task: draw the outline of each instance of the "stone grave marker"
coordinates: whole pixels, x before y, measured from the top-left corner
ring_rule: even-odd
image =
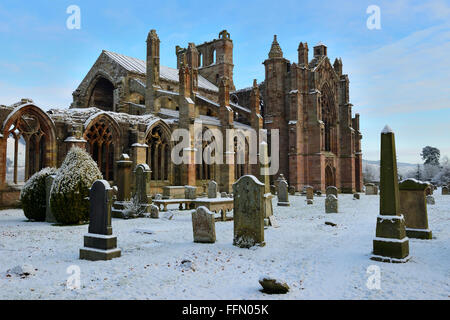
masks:
[[[337,188],[333,186],[330,186],[326,188],[326,196],[329,196],[327,195],[332,194],[336,196],[337,198],[338,196],[338,190]]]
[[[217,198],[218,186],[216,182],[212,180],[211,180],[208,185],[208,198],[212,199],[213,198]]]
[[[117,188],[111,188],[108,182],[104,180],[96,180],[89,191],[90,213],[90,220],[88,232],[84,237],[84,247],[80,249],[80,259],[95,261],[100,260],[109,260],[121,256],[121,250],[117,248],[117,237],[112,235],[111,216],[111,208],[113,200],[113,196],[117,193]]]
[[[237,182],[233,184],[234,204],[234,234],[233,245],[243,248],[249,248],[255,245],[264,245],[264,195],[265,185],[252,175],[244,175]]]
[[[429,188],[429,184],[413,179],[406,179],[399,184],[400,196],[400,209],[402,214],[404,215],[406,228],[406,234],[409,238],[430,239],[432,238],[432,232],[428,227],[428,223],[426,193]]]
[[[306,188],[306,198],[309,200],[313,200],[314,198],[314,191],[313,187],[309,186],[307,187]]]
[[[279,181],[278,192],[278,201],[277,205],[280,206],[290,206],[289,200],[288,197],[288,185],[286,181],[285,180],[281,180]]]
[[[331,193],[327,195],[325,201],[325,212],[328,213],[338,213],[338,198],[333,194]]]
[[[199,206],[192,214],[192,221],[194,242],[199,243],[215,243],[216,239],[215,224],[215,220],[214,213],[210,211],[204,206]]]
[[[400,208],[400,200],[397,169],[397,163],[394,133],[387,125],[381,133],[381,150],[380,173],[380,186],[381,190],[380,199],[380,212],[377,218],[376,237],[373,241],[373,252],[371,259],[377,261],[399,263],[407,262],[409,259],[409,241],[406,235],[405,221]]]

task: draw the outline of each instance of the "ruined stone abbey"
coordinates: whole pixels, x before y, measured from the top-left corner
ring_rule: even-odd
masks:
[[[236,90],[233,80],[233,42],[227,30],[220,32],[218,38],[198,45],[190,42],[186,48],[176,47],[177,69],[160,65],[160,40],[155,30],[150,30],[147,39],[146,61],[112,52],[103,51],[73,94],[73,102],[69,109],[53,109],[45,111],[28,98],[10,106],[0,105],[0,208],[17,204],[21,185],[34,173],[45,167],[59,167],[71,147],[75,145],[86,149],[97,163],[105,179],[112,183],[116,182],[118,163],[123,154],[128,154],[134,165],[147,163],[151,170],[151,194],[159,193],[164,186],[189,185],[203,187],[211,180],[217,181],[220,191],[232,192],[232,185],[241,175],[252,174],[259,176],[256,166],[248,164],[187,164],[175,165],[171,160],[171,151],[174,146],[171,135],[176,128],[184,128],[194,135],[194,125],[200,121],[203,128],[224,131],[231,128],[243,130],[279,129],[279,171],[270,178],[273,182],[282,173],[290,185],[300,190],[309,185],[318,191],[324,192],[327,186],[335,186],[342,192],[349,193],[362,191],[362,171],[361,134],[359,126],[359,113],[352,117],[352,105],[349,100],[349,77],[343,73],[342,59],[336,59],[332,65],[327,55],[327,47],[320,43],[313,48],[311,60],[307,43],[300,43],[298,49],[298,62],[291,62],[283,57],[283,53],[275,35],[267,59],[263,62],[265,69],[265,80],[248,88]],[[184,150],[192,159],[196,150],[193,146]],[[225,151],[224,158],[237,156]],[[249,147],[247,140],[244,147],[247,156]]]

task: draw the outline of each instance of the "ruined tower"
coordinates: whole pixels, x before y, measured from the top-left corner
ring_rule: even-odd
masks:
[[[158,113],[160,111],[155,109],[159,108],[155,104],[155,91],[160,88],[160,41],[155,29],[152,29],[148,34],[147,40],[146,71],[146,81],[145,100],[146,112]]]

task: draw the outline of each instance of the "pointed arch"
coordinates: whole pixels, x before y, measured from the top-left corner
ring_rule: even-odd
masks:
[[[167,123],[161,119],[158,119],[148,125],[145,136],[146,138],[147,149],[146,162],[151,169],[151,180],[158,182],[171,182],[173,175],[173,167],[171,159],[171,151],[174,143],[171,140],[171,130]]]
[[[87,147],[88,151],[96,162],[105,179],[109,181],[113,181],[115,176],[116,168],[116,162],[120,154],[120,150],[121,130],[119,124],[108,114],[104,112],[100,112],[90,117],[85,123],[84,139],[88,142]]]
[[[91,107],[96,107],[102,110],[109,111],[114,111],[114,90],[117,88],[112,77],[106,73],[102,71],[97,71],[90,81],[87,87],[86,93],[87,93],[85,105],[86,108]]]
[[[0,163],[6,164],[0,168],[0,184],[3,185],[8,181],[15,184],[26,181],[31,175],[45,167],[56,167],[57,163],[56,152],[56,132],[54,123],[47,113],[33,103],[25,103],[15,108],[2,123],[0,134]]]

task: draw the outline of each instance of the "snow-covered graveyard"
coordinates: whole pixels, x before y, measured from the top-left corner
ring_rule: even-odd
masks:
[[[314,204],[306,205],[306,197],[298,195],[289,197],[290,207],[277,206],[277,198],[273,199],[274,214],[280,227],[265,228],[265,246],[244,249],[233,246],[233,221],[215,223],[217,241],[213,244],[194,243],[191,216],[192,210],[178,211],[178,205],[169,205],[169,212],[160,212],[160,219],[143,218],[126,220],[112,219],[113,232],[122,251],[121,257],[108,261],[93,262],[79,259],[79,251],[83,244],[83,236],[88,232],[88,225],[70,226],[58,226],[43,222],[28,222],[21,210],[0,210],[0,299],[272,299],[450,299],[450,196],[442,195],[439,188],[434,194],[437,204],[428,206],[429,226],[433,233],[433,240],[409,239],[411,260],[401,264],[382,263],[370,260],[379,208],[379,196],[361,194],[361,200],[353,200],[353,195],[339,194],[339,214],[325,214],[325,196],[314,198]],[[291,289],[286,295],[269,295],[262,293],[258,280],[266,274],[286,282]],[[371,285],[370,278],[375,270],[372,266],[378,266],[380,271],[380,287]],[[80,277],[80,289],[66,285],[78,270]]]

